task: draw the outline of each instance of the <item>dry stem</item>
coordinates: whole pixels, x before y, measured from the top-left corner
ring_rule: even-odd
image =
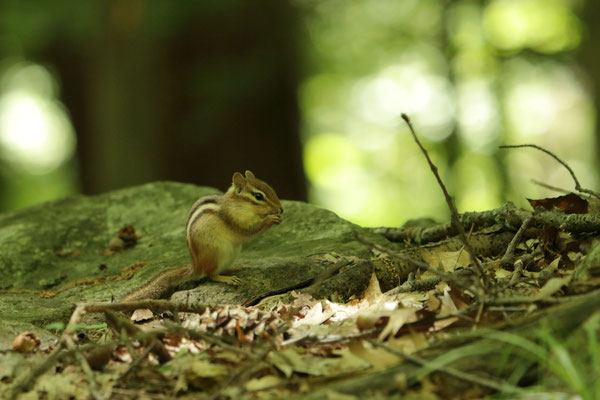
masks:
[[[566,168],[570,174],[575,184],[575,190],[580,192],[585,193],[600,199],[600,194],[591,190],[583,188],[580,184],[575,174],[568,164],[560,159],[560,158],[553,153],[537,145],[531,144],[523,144],[519,145],[508,145],[498,146],[502,149],[509,148],[518,148],[529,147],[534,148],[543,152],[549,155]]]
[[[458,232],[460,238],[464,245],[466,250],[470,255],[475,264],[478,274],[484,289],[488,287],[488,280],[478,259],[469,241],[461,221],[460,216],[449,193],[438,172],[436,165],[432,162],[426,149],[423,147],[416,134],[408,116],[402,112],[401,116],[408,126],[411,133],[414,139],[426,158],[428,163],[442,190],[451,214],[451,220],[453,228]]]

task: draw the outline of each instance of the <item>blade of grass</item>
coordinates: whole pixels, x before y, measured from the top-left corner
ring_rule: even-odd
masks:
[[[451,363],[466,357],[484,355],[490,352],[489,348],[482,346],[466,346],[451,350],[439,356],[432,360],[428,361],[427,365],[419,369],[415,375],[415,379],[419,381],[432,372],[441,368]]]
[[[551,334],[545,330],[539,330],[538,335],[549,347],[552,353],[558,360],[558,364],[551,356],[545,359],[541,360],[548,369],[555,373],[578,394],[584,399],[589,400],[593,400],[589,391],[586,386],[583,374],[574,364],[565,346],[561,343]]]
[[[598,340],[596,332],[600,324],[600,314],[596,312],[584,325],[584,329],[586,333],[588,344],[588,349],[591,357],[593,382],[592,394],[594,394],[594,398],[599,399],[600,397],[600,350],[598,344]]]
[[[475,335],[497,340],[517,346],[527,351],[534,356],[536,359],[541,360],[548,358],[548,351],[543,347],[530,340],[515,334],[503,331],[481,328],[474,333]]]

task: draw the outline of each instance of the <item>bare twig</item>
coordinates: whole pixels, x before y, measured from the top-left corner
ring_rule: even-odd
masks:
[[[533,179],[531,179],[531,182],[549,190],[555,191],[561,193],[566,194],[570,193],[570,191],[557,187],[553,186],[537,180]]]
[[[227,388],[231,388],[235,381],[240,395],[246,391],[244,385],[253,374],[262,368],[269,367],[273,368],[271,363],[268,359],[268,354],[277,349],[274,341],[268,340],[265,347],[261,349],[258,355],[253,355],[247,360],[253,362],[249,365],[240,365],[235,372],[231,374],[229,379],[222,385],[220,389],[209,398],[209,400],[215,400],[221,397],[222,392]],[[281,324],[276,330],[275,335],[279,335],[287,326],[287,324]]]
[[[132,323],[113,311],[107,310],[104,313],[107,320],[111,327],[117,331],[125,331],[130,336],[135,335],[142,332],[141,328]],[[143,341],[144,346],[152,346],[152,352],[159,360],[160,364],[171,360],[172,358],[165,346],[159,338],[158,332],[155,337],[151,337]]]
[[[98,392],[98,386],[92,370],[88,362],[81,352],[77,347],[74,342],[72,336],[68,333],[63,333],[63,339],[68,349],[74,352],[75,356],[86,376],[89,382],[89,387],[90,393],[95,400],[100,400],[104,397]]]
[[[512,274],[511,278],[509,282],[509,287],[511,287],[515,285],[519,280],[521,276],[524,266],[524,264],[522,260],[518,260],[514,263],[515,268]]]
[[[502,264],[510,263],[509,259],[512,259],[516,247],[521,240],[523,236],[525,231],[532,221],[532,216],[528,216],[523,222],[521,226],[509,244],[507,248],[505,253],[499,262]]]
[[[387,295],[394,295],[400,293],[410,292],[415,291],[427,291],[433,289],[436,285],[442,281],[442,277],[438,276],[433,276],[428,278],[420,280],[413,280],[407,281],[400,285],[390,290],[385,293]]]
[[[125,372],[119,378],[120,381],[124,381],[124,380],[133,370],[137,368],[137,367],[148,355],[152,350],[154,345],[154,343],[150,343],[150,345],[145,348],[143,352],[139,357],[135,358],[134,359],[134,354],[130,349],[129,351],[133,360]]]
[[[78,303],[76,308],[72,315],[70,324],[77,322],[84,313],[102,313],[106,311],[133,311],[137,309],[149,309],[156,312],[163,312],[167,311],[176,312],[193,312],[202,314],[209,305],[201,304],[194,304],[190,305],[171,302],[166,300],[139,300],[141,301],[122,302],[116,303],[100,302]]]
[[[597,198],[600,198],[600,194],[591,190],[583,188],[580,184],[576,176],[570,166],[553,153],[537,145],[531,144],[522,144],[520,145],[508,145],[498,146],[502,149],[509,148],[520,148],[529,147],[534,148],[543,152],[549,155],[566,168],[570,174],[575,184],[575,190],[584,193],[588,194]]]
[[[401,116],[408,126],[411,133],[414,139],[426,158],[428,163],[442,190],[446,201],[449,207],[451,215],[451,220],[453,227],[458,233],[460,238],[475,264],[480,279],[484,289],[488,287],[487,277],[467,237],[466,233],[462,224],[460,216],[454,204],[454,202],[440,176],[437,168],[430,158],[428,153],[419,140],[416,134],[408,116],[402,112]]]

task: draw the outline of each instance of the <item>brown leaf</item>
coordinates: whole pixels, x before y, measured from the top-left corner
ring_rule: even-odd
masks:
[[[536,200],[532,199],[527,199],[533,208],[542,208],[548,210],[552,210],[557,209],[565,213],[572,214],[584,214],[588,213],[588,201],[573,193],[569,193],[569,194],[553,198],[540,199]]]
[[[108,363],[111,360],[113,352],[117,346],[110,346],[108,347],[99,347],[91,350],[91,351],[84,353],[84,357],[85,357],[88,363],[93,370],[102,370]]]
[[[563,277],[558,277],[549,279],[539,291],[537,298],[542,299],[549,298],[560,290],[564,286],[568,284],[572,279],[572,275],[568,275]]]
[[[427,252],[423,251],[421,255],[426,262],[433,268],[437,269],[441,266],[445,272],[449,272],[453,271],[460,267],[466,268],[472,261],[469,253],[463,249],[456,251],[441,251]]]
[[[441,305],[441,302],[433,292],[432,291],[427,295],[429,296],[426,303],[427,303],[427,309],[434,312],[437,312]]]

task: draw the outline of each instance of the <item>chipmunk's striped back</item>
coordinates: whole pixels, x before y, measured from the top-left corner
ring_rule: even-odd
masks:
[[[206,213],[218,213],[219,209],[219,199],[223,196],[215,195],[208,195],[202,197],[195,202],[192,207],[188,213],[186,224],[186,238],[188,237],[188,233],[190,226],[195,224],[202,215]]]

